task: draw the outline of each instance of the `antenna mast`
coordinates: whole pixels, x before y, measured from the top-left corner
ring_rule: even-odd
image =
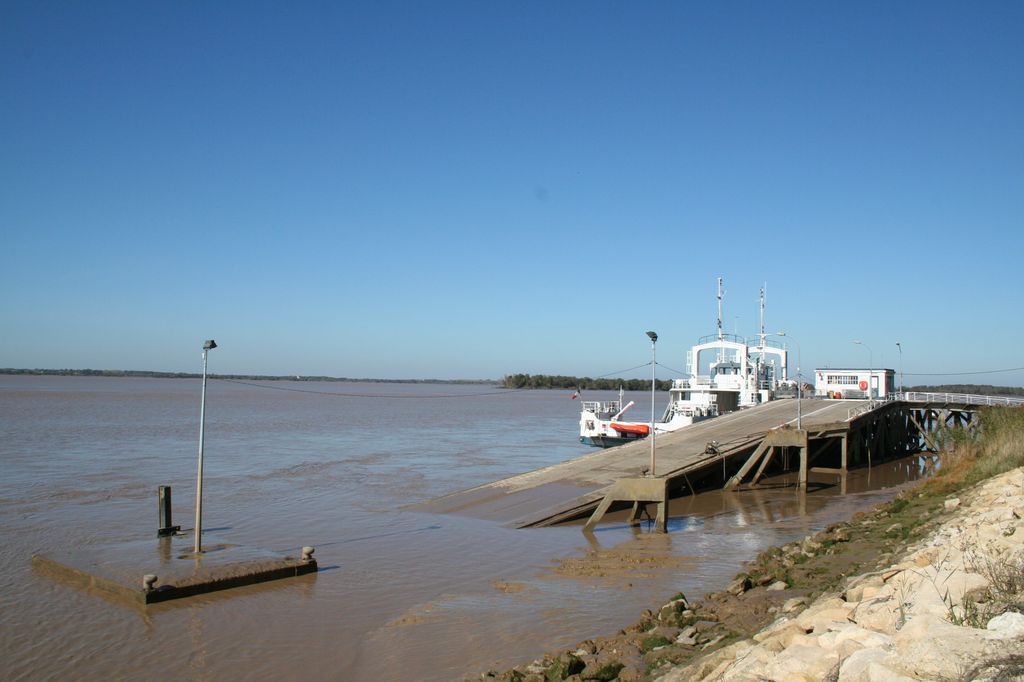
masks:
[[[760,344],[763,348],[765,344],[766,335],[765,330],[765,294],[766,282],[760,291]]]
[[[722,288],[723,282],[723,277],[718,277],[717,282],[718,287],[717,292],[718,317],[717,320],[718,338],[720,341],[723,339],[722,312],[723,292]]]
[[[765,366],[765,345],[766,341],[765,322],[766,281],[760,291],[760,345],[761,351],[760,356],[760,360],[762,371]]]

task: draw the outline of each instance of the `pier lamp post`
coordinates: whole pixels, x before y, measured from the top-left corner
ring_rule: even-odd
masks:
[[[899,351],[900,365],[900,393],[903,393],[904,389],[904,380],[902,358],[902,349],[901,342],[896,342],[896,345]]]
[[[658,337],[657,333],[653,331],[647,331],[646,334],[651,339],[652,345],[652,362],[651,417],[651,426],[650,439],[651,443],[650,454],[650,474],[652,478],[655,476],[655,399],[656,374],[656,344]]]
[[[868,393],[869,399],[873,398],[871,391],[871,383],[873,376],[873,352],[870,346],[860,340],[853,340],[852,343],[857,345],[861,345],[868,349],[869,353],[869,370]]]
[[[781,331],[774,334],[781,337],[785,337],[797,345],[798,355],[797,378],[797,429],[802,431],[802,407],[801,403],[802,397],[801,360],[801,348],[799,343],[791,337],[788,337],[785,331]]]
[[[217,347],[216,342],[211,339],[205,341],[203,347],[203,369],[200,426],[197,482],[195,512],[195,528],[194,551],[197,554],[201,552],[201,533],[203,469],[204,442],[205,408],[207,377],[207,359],[208,351]]]

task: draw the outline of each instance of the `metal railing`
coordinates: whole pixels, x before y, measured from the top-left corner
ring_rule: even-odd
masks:
[[[884,400],[873,399],[869,402],[848,410],[847,421],[873,410],[888,402],[900,401],[915,403],[931,403],[986,406],[1001,406],[1024,407],[1024,398],[1018,397],[980,395],[972,394],[928,392],[896,392],[888,394]]]
[[[858,416],[871,411],[882,405],[886,401],[872,400],[862,405],[860,405],[854,408],[848,409],[848,413],[847,422]]]
[[[1018,397],[981,395],[952,393],[912,392],[894,393],[892,399],[910,402],[941,403],[950,403],[985,406],[1024,406],[1024,398]]]
[[[722,333],[721,338],[722,340],[739,344],[745,344],[746,340],[742,337],[736,334]],[[702,345],[719,340],[719,334],[714,334],[703,336],[698,339],[697,345]]]

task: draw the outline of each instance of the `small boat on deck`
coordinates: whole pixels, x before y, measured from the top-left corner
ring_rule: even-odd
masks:
[[[621,434],[633,434],[643,436],[649,435],[650,428],[649,424],[622,423],[616,423],[614,422],[609,425],[611,429]]]

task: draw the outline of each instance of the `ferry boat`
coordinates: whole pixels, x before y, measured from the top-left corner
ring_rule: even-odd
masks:
[[[784,345],[768,337],[764,330],[765,293],[762,288],[760,302],[761,331],[756,339],[746,340],[737,335],[724,333],[722,327],[722,278],[718,278],[718,315],[717,334],[702,337],[687,353],[686,361],[688,378],[674,380],[670,388],[668,405],[660,420],[653,423],[656,434],[672,432],[713,417],[774,399],[781,388],[793,386],[788,377],[788,353]],[[609,401],[581,401],[580,442],[597,447],[611,447],[650,436],[651,422],[624,421],[623,416],[634,404],[633,400],[624,406],[622,390],[618,399]],[[705,366],[707,374],[700,373]]]

